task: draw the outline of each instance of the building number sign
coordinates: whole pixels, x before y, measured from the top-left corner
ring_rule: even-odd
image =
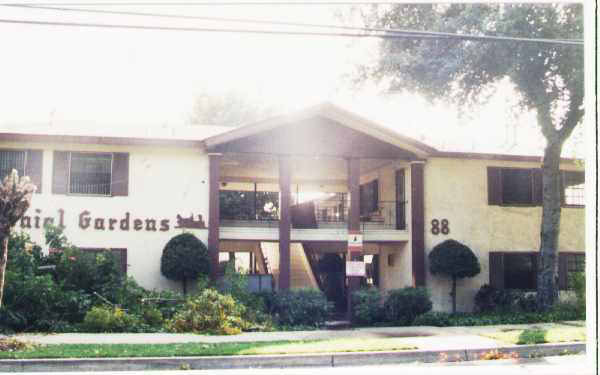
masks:
[[[444,234],[442,235],[447,235],[450,233],[449,222],[447,219],[437,220],[439,219],[433,219],[431,222],[431,232],[433,235]]]

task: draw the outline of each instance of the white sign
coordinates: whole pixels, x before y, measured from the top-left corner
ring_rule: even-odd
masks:
[[[364,262],[362,261],[347,261],[346,264],[346,276],[352,276],[365,277],[366,275],[366,266]]]

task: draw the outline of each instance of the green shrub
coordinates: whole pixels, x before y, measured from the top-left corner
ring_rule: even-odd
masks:
[[[162,314],[160,310],[154,307],[151,307],[143,310],[142,316],[144,321],[148,326],[155,327],[161,327],[163,324],[163,318]]]
[[[451,325],[451,314],[444,312],[435,312],[431,311],[420,315],[416,317],[412,323],[413,326],[428,326],[445,327]]]
[[[182,307],[167,323],[168,329],[174,332],[186,332],[203,333],[226,334],[235,334],[240,333],[242,329],[246,328],[249,324],[242,317],[245,308],[232,297],[229,295],[223,295],[213,289],[206,289],[198,295],[188,299]]]
[[[520,290],[508,289],[500,289],[484,284],[475,295],[475,311],[481,313],[504,312],[513,312],[517,311],[526,312],[533,312],[537,311],[537,306],[535,294]]]
[[[207,275],[210,271],[210,259],[208,251],[203,242],[190,233],[182,233],[170,239],[163,250],[161,261],[161,272],[166,278],[177,281],[181,281],[183,285],[183,293],[187,294],[187,284],[188,280],[195,280],[201,275]]]
[[[296,289],[280,291],[271,295],[267,304],[269,312],[280,325],[289,326],[319,326],[323,324],[333,308],[332,303],[328,301],[325,296],[321,291],[316,289],[303,288],[301,289]]]
[[[480,266],[477,257],[469,247],[455,240],[449,239],[437,245],[433,248],[428,257],[429,261],[429,268],[432,275],[439,275],[449,277],[452,281],[450,294],[452,302],[452,312],[456,313],[456,293],[457,280],[474,276],[480,273]]]
[[[431,310],[432,304],[428,291],[424,288],[418,288],[408,287],[406,288],[390,290],[388,293],[384,303],[384,314],[387,321],[397,325],[410,325],[417,316],[425,313]]]
[[[382,293],[381,293],[378,288],[371,287],[373,288],[364,288],[352,293],[352,318],[355,323],[364,325],[368,325],[382,321],[383,319]]]
[[[577,272],[569,276],[572,278],[569,280],[571,285],[572,285],[576,295],[576,306],[579,313],[585,319],[586,309],[586,289],[585,272]]]
[[[83,323],[84,329],[91,332],[133,332],[138,331],[141,324],[140,320],[136,316],[132,315],[117,307],[111,307],[97,306],[89,310],[85,316]]]

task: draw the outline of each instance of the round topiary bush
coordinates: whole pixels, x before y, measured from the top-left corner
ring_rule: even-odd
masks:
[[[429,267],[432,275],[438,274],[452,278],[452,290],[450,294],[452,298],[453,313],[456,313],[456,280],[468,277],[472,277],[480,273],[480,267],[478,259],[470,248],[463,244],[455,240],[449,239],[435,246],[429,254]]]
[[[183,285],[183,293],[187,294],[187,284],[188,280],[195,280],[201,275],[208,275],[210,271],[210,259],[208,250],[204,243],[190,233],[182,233],[172,238],[165,246],[161,259],[161,272],[166,278],[177,281],[181,281]]]

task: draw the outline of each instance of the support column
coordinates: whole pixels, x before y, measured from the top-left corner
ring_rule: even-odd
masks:
[[[279,290],[289,289],[291,276],[290,249],[291,221],[290,213],[291,195],[290,187],[291,177],[290,156],[280,156],[279,161],[279,179],[280,197],[279,208],[280,212],[279,223]]]
[[[361,234],[360,231],[360,159],[354,158],[348,159],[348,191],[350,200],[350,204],[348,216],[348,230],[349,234]],[[348,320],[352,320],[351,301],[351,296],[352,292],[360,288],[361,277],[352,276],[354,277],[348,277],[347,300],[347,314]],[[363,260],[362,251],[352,251],[349,247],[347,261],[356,261]]]
[[[220,181],[220,161],[222,157],[222,154],[211,153],[213,154],[208,154],[209,160],[209,207],[208,230],[208,248],[210,256],[211,264],[210,279],[216,281],[219,262],[219,237],[220,215],[219,199]]]
[[[417,287],[421,286],[425,286],[425,253],[424,236],[425,232],[424,223],[424,161],[415,161],[411,163],[411,226],[410,230],[411,234],[412,256],[412,266],[413,286]]]

